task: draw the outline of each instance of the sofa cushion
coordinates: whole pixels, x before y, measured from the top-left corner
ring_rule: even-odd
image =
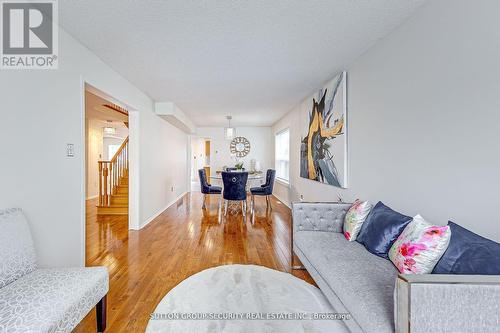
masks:
[[[412,218],[408,216],[399,213],[393,210],[379,201],[373,208],[362,226],[358,236],[357,241],[364,245],[368,251],[378,256],[388,259],[388,252],[392,245],[407,225],[411,222]]]
[[[416,215],[413,220],[404,230],[392,246],[389,252],[389,258],[402,274],[430,274],[437,263],[447,248],[449,243],[451,234],[449,226],[439,226],[433,225],[425,220],[422,216]]]
[[[365,332],[394,332],[393,307],[393,294],[397,271],[391,262],[370,253],[359,243],[347,241],[342,233],[305,231],[294,233],[294,243],[320,275],[342,302],[354,319]]]
[[[449,226],[451,230],[451,237],[449,245],[443,256],[434,268],[433,273],[440,274],[468,274],[491,275],[500,275],[500,244],[476,234],[450,221]]]
[[[103,267],[92,267],[90,268],[51,269],[39,269],[18,279],[0,290],[0,327],[6,332],[71,332],[77,325],[97,303],[101,299],[107,294],[109,286],[107,269]]]
[[[372,205],[367,201],[356,200],[354,204],[350,207],[345,216],[344,220],[343,231],[345,238],[349,241],[355,241],[358,234],[372,207]]]
[[[23,276],[35,270],[36,268],[36,256],[29,227],[25,217],[21,209],[13,208],[14,209],[0,210],[0,288],[2,288]]]

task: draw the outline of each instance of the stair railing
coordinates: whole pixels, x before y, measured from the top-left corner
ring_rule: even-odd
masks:
[[[110,161],[98,161],[99,179],[99,206],[110,206],[110,198],[112,194],[115,194],[121,178],[128,172],[128,157],[129,137],[127,137]]]

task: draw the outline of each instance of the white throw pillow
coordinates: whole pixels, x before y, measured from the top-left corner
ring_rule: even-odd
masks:
[[[439,226],[433,225],[428,222],[420,215],[416,215],[410,223],[406,227],[392,246],[389,252],[389,257],[400,273],[407,274],[426,274],[431,273],[434,267],[447,249],[451,236],[451,231],[449,226]]]
[[[366,219],[371,210],[372,206],[368,201],[364,201],[356,200],[352,206],[349,209],[345,216],[344,220],[343,231],[345,238],[349,241],[354,241],[359,233],[362,225]]]

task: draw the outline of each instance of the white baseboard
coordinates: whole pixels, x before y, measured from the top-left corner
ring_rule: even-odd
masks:
[[[139,230],[145,227],[146,226],[155,219],[162,213],[169,208],[179,200],[185,195],[189,192],[186,191],[180,195],[175,199],[169,203],[163,208],[154,213],[153,216],[146,220],[139,228],[140,229],[132,229],[135,230]]]
[[[275,194],[272,194],[274,197],[286,206],[291,209],[291,207],[290,203],[289,203],[281,198]]]

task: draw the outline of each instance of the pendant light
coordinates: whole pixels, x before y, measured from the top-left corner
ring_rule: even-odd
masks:
[[[232,117],[229,115],[225,117],[228,121],[228,127],[225,127],[224,129],[224,133],[226,140],[231,140],[234,138],[235,132],[235,128],[233,127],[231,127],[231,121]]]

